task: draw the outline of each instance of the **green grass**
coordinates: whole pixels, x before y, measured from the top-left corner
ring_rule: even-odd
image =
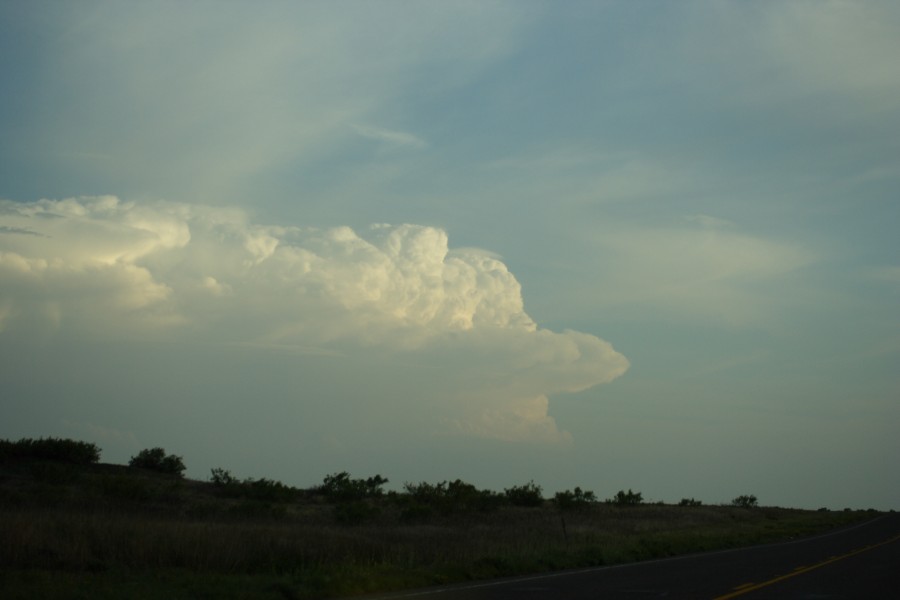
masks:
[[[794,510],[768,507],[743,509],[727,506],[684,506],[642,505],[629,508],[597,503],[584,510],[561,513],[549,501],[538,507],[495,506],[490,510],[408,512],[404,499],[395,495],[369,499],[353,504],[333,504],[321,495],[302,490],[279,490],[276,501],[242,496],[220,486],[114,465],[67,466],[39,459],[0,462],[0,588],[3,598],[327,598],[501,576],[621,563],[786,539],[809,534],[870,517],[867,513]]]

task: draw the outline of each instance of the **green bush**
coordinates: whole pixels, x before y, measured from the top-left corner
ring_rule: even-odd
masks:
[[[415,484],[407,482],[403,486],[406,493],[402,495],[393,495],[392,497],[401,508],[401,517],[405,520],[421,520],[431,517],[436,511],[446,515],[452,512],[455,508],[448,498],[447,483],[430,484],[426,482]]]
[[[479,490],[473,485],[457,479],[451,482],[447,483],[447,498],[458,511],[463,512],[485,512],[498,508],[502,501],[502,497],[489,490]]]
[[[27,458],[61,461],[77,464],[93,464],[99,462],[100,450],[95,444],[68,439],[54,438],[50,437],[37,439],[24,438],[14,442],[7,440],[0,440],[0,459]]]
[[[424,482],[418,484],[404,483],[405,495],[394,495],[395,501],[402,506],[402,515],[404,519],[416,519],[430,516],[433,512],[437,511],[443,514],[477,512],[486,512],[496,509],[504,501],[502,497],[488,490],[479,490],[473,485],[457,479],[449,482],[445,481],[437,484],[431,484]]]
[[[383,493],[382,488],[389,480],[379,475],[363,479],[352,479],[347,471],[340,472],[325,477],[322,485],[316,490],[332,502],[350,502],[368,498],[380,497]]]
[[[277,481],[264,478],[257,479],[249,478],[242,481],[232,475],[230,471],[220,468],[212,468],[210,480],[212,484],[223,491],[224,495],[231,497],[238,497],[275,502],[284,502],[293,500],[299,493],[297,489]]]
[[[163,473],[172,474],[182,477],[183,473],[186,469],[182,457],[172,454],[166,455],[164,448],[157,447],[143,450],[129,460],[129,466]]]
[[[732,500],[732,505],[737,507],[744,508],[753,508],[758,506],[758,501],[756,496],[751,494],[752,495],[742,495],[737,497]]]
[[[640,492],[633,492],[630,488],[627,492],[621,490],[612,498],[606,501],[609,503],[619,506],[635,506],[639,505],[643,502],[642,493]]]
[[[684,498],[679,502],[678,506],[685,506],[692,507],[701,506],[702,502],[693,498]]]
[[[542,490],[541,486],[537,485],[532,481],[528,483],[520,486],[514,486],[504,490],[504,496],[510,504],[517,506],[540,506],[543,502]]]
[[[579,487],[575,487],[574,490],[567,490],[555,493],[554,500],[557,506],[561,510],[574,510],[586,508],[595,503],[597,499],[593,491],[587,490],[583,490]]]
[[[246,478],[240,485],[243,495],[255,499],[279,502],[291,501],[294,497],[297,490],[278,481],[262,478],[258,479]]]
[[[211,476],[210,480],[215,486],[220,487],[237,485],[241,482],[229,472],[231,471],[220,468],[213,468],[211,471]]]

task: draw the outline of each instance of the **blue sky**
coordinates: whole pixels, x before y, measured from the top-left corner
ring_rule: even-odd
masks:
[[[461,478],[496,490],[533,479],[550,492],[579,485],[605,497],[630,486],[654,501],[695,497],[711,503],[754,492],[764,505],[898,508],[900,485],[892,475],[900,449],[900,243],[895,232],[900,221],[900,10],[893,2],[622,2],[263,2],[8,2],[0,6],[0,376],[0,437],[59,435],[96,441],[113,463],[158,444],[184,456],[191,475],[203,479],[213,467],[310,486],[332,471],[385,475],[394,483]]]

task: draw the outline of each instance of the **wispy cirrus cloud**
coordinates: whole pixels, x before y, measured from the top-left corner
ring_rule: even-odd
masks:
[[[238,4],[224,8],[202,2],[178,7],[176,23],[169,12],[152,5],[112,12],[104,2],[89,2],[71,10],[62,7],[46,20],[61,33],[53,50],[35,48],[54,77],[37,77],[41,96],[67,97],[66,101],[51,109],[37,102],[22,117],[22,124],[35,134],[10,152],[39,154],[58,168],[76,170],[101,189],[153,191],[153,196],[221,204],[242,202],[248,181],[290,165],[303,165],[336,151],[354,134],[401,147],[424,148],[428,143],[416,134],[378,126],[395,101],[411,89],[432,90],[462,86],[512,51],[523,27],[533,16],[501,3],[489,7],[464,3],[415,9],[390,2],[377,7],[359,3],[352,12],[305,4],[257,10]],[[44,123],[53,123],[52,135],[44,129]],[[143,168],[147,163],[157,165],[152,173]]]
[[[6,226],[0,226],[0,234],[30,235],[40,236],[41,234],[32,230],[25,228]]]

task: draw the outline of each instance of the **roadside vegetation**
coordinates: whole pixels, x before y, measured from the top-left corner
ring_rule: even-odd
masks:
[[[547,497],[534,481],[495,492],[461,481],[405,483],[399,491],[386,491],[389,480],[379,474],[358,479],[345,472],[327,475],[319,485],[304,490],[268,479],[238,478],[223,468],[212,469],[208,482],[186,479],[183,458],[156,447],[140,452],[126,466],[99,463],[100,450],[91,443],[51,439],[0,442],[0,576],[3,598],[328,598],[502,576],[621,563],[786,539],[810,534],[871,517],[864,511],[812,511],[760,506],[754,495],[739,496],[727,505],[705,505],[691,497],[676,504],[645,503],[640,492],[622,490],[603,502],[591,491],[578,487]]]

